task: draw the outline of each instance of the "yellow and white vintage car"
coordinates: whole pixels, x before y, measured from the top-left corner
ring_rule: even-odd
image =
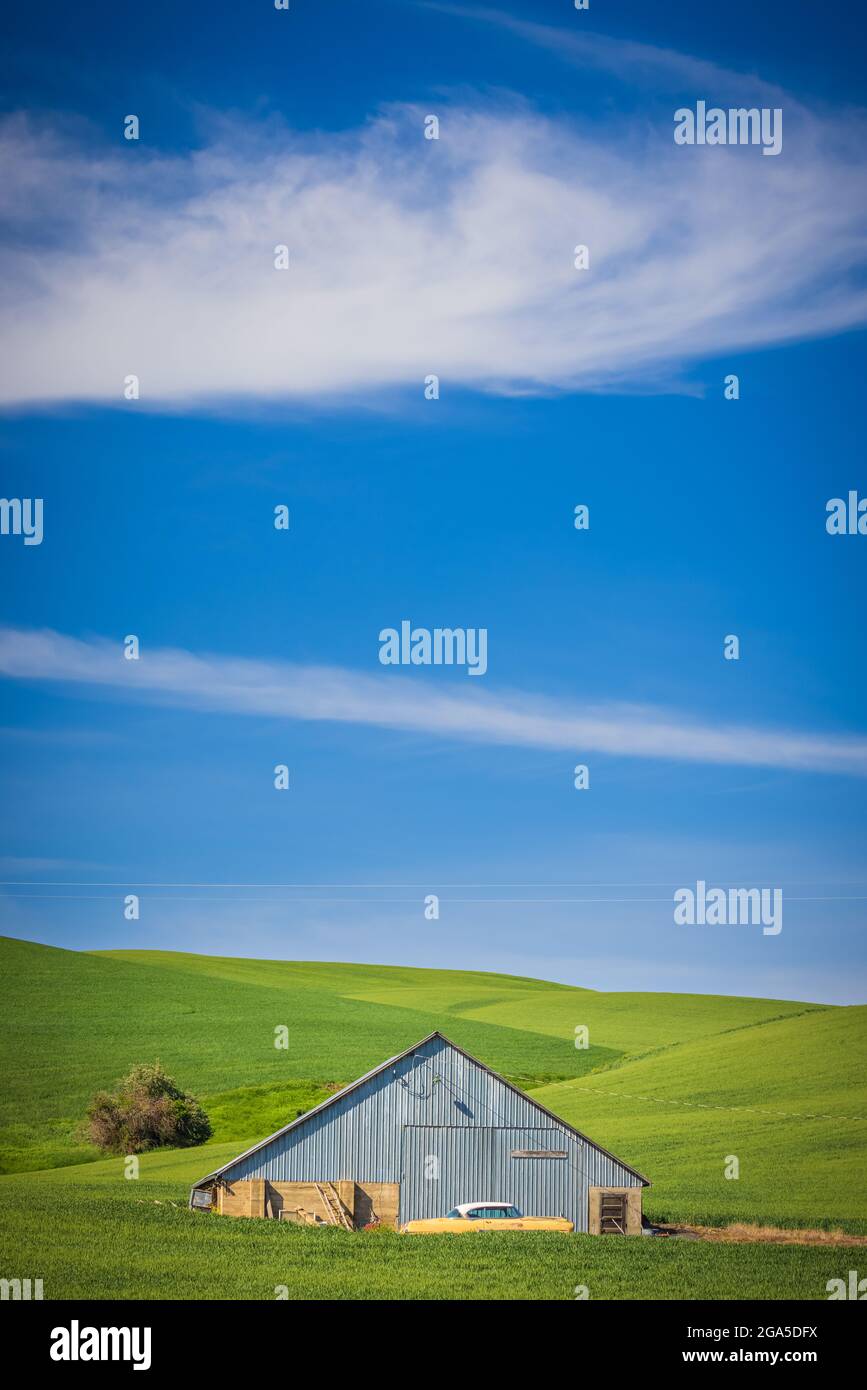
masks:
[[[545,1231],[566,1233],[573,1232],[574,1223],[562,1217],[523,1216],[519,1208],[511,1204],[495,1202],[462,1203],[441,1217],[408,1221],[401,1229],[406,1234],[428,1234],[497,1231]]]

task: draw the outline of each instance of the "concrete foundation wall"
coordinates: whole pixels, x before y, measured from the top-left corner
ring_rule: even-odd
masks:
[[[235,1181],[219,1187],[216,1208],[219,1214],[238,1217],[255,1217],[298,1221],[302,1224],[330,1223],[329,1212],[313,1182],[273,1182],[260,1178]],[[343,1180],[332,1184],[351,1224],[361,1228],[378,1218],[381,1224],[397,1227],[399,1199],[399,1183],[359,1183]]]

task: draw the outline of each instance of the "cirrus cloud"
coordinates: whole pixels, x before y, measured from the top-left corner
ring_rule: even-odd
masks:
[[[295,133],[273,119],[244,123],[214,116],[203,148],[174,154],[149,153],[145,143],[96,148],[88,134],[18,114],[0,124],[0,215],[7,229],[0,248],[5,285],[0,320],[5,356],[0,402],[9,406],[52,401],[121,402],[124,376],[140,377],[143,404],[211,405],[234,400],[288,401],[413,386],[435,372],[445,384],[504,393],[675,384],[689,364],[704,357],[848,329],[867,322],[867,294],[861,275],[867,255],[867,190],[862,117],[856,113],[811,114],[800,104],[784,107],[785,149],[773,160],[751,147],[675,147],[670,114],[656,106],[597,121],[543,117],[515,99],[484,108],[442,104],[440,140],[423,139],[424,108],[390,107],[355,132]],[[590,246],[590,271],[574,269],[573,247]],[[289,246],[289,271],[274,270],[274,246]]]
[[[54,631],[0,628],[0,676],[56,683],[62,687],[117,690],[136,701],[155,701],[184,709],[305,721],[323,721],[425,734],[446,739],[583,754],[590,752],[693,763],[761,767],[867,776],[867,738],[709,723],[670,711],[615,702],[590,706],[513,691],[458,694],[437,690],[427,675],[411,678],[384,672],[374,675],[342,668],[260,660],[158,648],[137,661],[125,661],[117,642],[78,639]]]

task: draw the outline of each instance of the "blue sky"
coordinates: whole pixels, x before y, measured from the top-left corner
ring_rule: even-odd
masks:
[[[44,543],[0,536],[3,931],[72,948],[127,946],[503,970],[609,989],[676,989],[862,1003],[865,985],[864,538],[826,535],[825,501],[866,485],[863,462],[865,179],[861,35],[810,5],[617,7],[359,5],[295,3],[287,15],[259,6],[41,8],[37,23],[20,14],[5,61],[0,154],[12,175],[0,253],[10,288],[0,309],[7,355],[0,436],[4,496],[44,498]],[[784,150],[673,148],[672,110],[698,101],[783,107]],[[784,889],[784,929],[674,926],[671,894],[697,881]],[[377,634],[400,623],[488,629],[488,671],[383,668]],[[591,245],[588,279],[571,266],[572,246]],[[119,383],[138,370],[142,399],[124,402]],[[141,920],[123,920],[122,896],[139,891]],[[120,659],[126,633],[142,640],[140,663]],[[123,142],[123,116],[140,115],[142,139]],[[291,247],[285,278],[272,268],[274,244]],[[441,894],[440,920],[423,918],[424,894]],[[571,785],[576,762],[591,766],[589,792]],[[442,121],[438,143],[419,135],[429,112]],[[741,637],[740,661],[722,659],[727,633]],[[590,506],[590,531],[572,527],[575,504]],[[291,530],[274,531],[273,508],[289,505]],[[739,374],[740,400],[722,399],[726,374]],[[273,789],[275,764],[289,765],[290,790]],[[426,373],[440,375],[440,399],[424,400]]]

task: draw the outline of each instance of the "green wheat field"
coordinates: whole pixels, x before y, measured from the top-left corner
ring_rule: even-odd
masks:
[[[42,1278],[45,1298],[318,1299],[573,1299],[585,1287],[591,1299],[826,1298],[826,1282],[857,1266],[858,1248],[530,1235],[411,1239],[391,1233],[350,1233],[195,1214],[185,1208],[191,1182],[325,1098],[334,1089],[437,1029],[651,1178],[644,1209],[653,1221],[807,1227],[867,1234],[865,1165],[867,1007],[838,1008],[788,1001],[673,994],[605,993],[503,975],[344,964],[261,961],[156,952],[72,952],[0,938],[3,1089],[0,1116],[0,1277]],[[123,1159],[103,1159],[79,1134],[84,1109],[94,1090],[111,1087],[137,1062],[158,1060],[208,1110],[215,1136],[206,1147],[145,1154],[137,1182],[125,1179]],[[288,1027],[289,1049],[274,1048],[274,1029]],[[590,1048],[575,1049],[575,1028],[588,1027]],[[740,1178],[724,1177],[728,1155],[739,1158]]]

